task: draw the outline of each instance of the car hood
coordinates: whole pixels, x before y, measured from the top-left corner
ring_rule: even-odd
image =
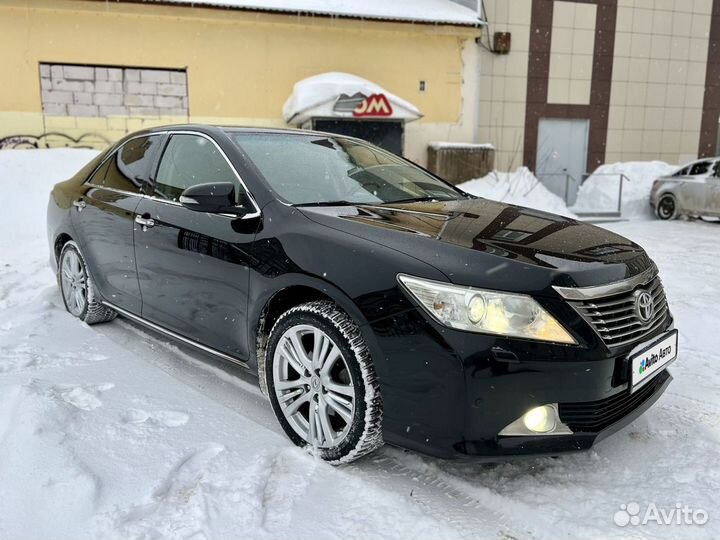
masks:
[[[454,283],[510,291],[552,295],[551,286],[578,287],[601,285],[629,278],[654,265],[642,248],[628,239],[604,229],[569,218],[518,206],[476,198],[451,201],[329,207],[301,207],[302,213],[317,223],[387,246],[428,263],[442,272]]]

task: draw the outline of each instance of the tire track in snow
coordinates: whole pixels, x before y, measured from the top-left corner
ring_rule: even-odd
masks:
[[[125,320],[93,328],[147,362],[165,371],[176,379],[255,423],[262,429],[267,429],[282,434],[268,402],[255,383],[256,377],[245,370],[222,362],[182,344],[169,341],[163,336]],[[446,524],[462,538],[476,538],[480,530],[484,531],[483,536],[503,535],[512,528],[508,526],[499,527],[485,519],[494,512],[477,499],[443,481],[439,478],[408,467],[387,447],[365,459],[340,469],[362,482],[368,483],[376,489],[398,493],[410,504],[416,506],[437,522]],[[288,458],[275,457],[272,462],[276,467]],[[485,509],[481,514],[467,510]],[[267,526],[274,529],[271,518]],[[272,492],[272,476],[268,480]],[[289,451],[295,448],[287,442]],[[128,339],[139,335],[142,339]]]

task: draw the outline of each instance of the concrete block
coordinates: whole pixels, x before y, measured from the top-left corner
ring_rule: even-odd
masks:
[[[107,128],[107,119],[99,117],[80,117],[76,118],[76,122],[77,128],[92,132],[99,133],[103,133]]]
[[[52,79],[52,88],[55,90],[75,92],[76,90],[81,92],[85,90],[84,82],[78,81],[70,81],[63,79]]]
[[[87,117],[91,117],[98,116],[98,110],[97,106],[93,105],[72,105],[68,105],[68,112],[70,116]]]
[[[76,128],[76,118],[67,115],[61,116],[46,116],[44,117],[45,131],[52,131],[56,130],[61,131],[70,128]]]
[[[63,66],[63,70],[64,78],[72,80],[77,80],[90,81],[95,79],[95,73],[93,67],[83,66],[69,66],[65,65],[67,66]]]
[[[107,80],[112,81],[122,81],[123,79],[123,70],[120,68],[107,68],[107,71],[108,75]]]
[[[99,105],[99,114],[101,117],[114,116],[124,116],[128,114],[128,110],[125,106],[107,105]],[[124,121],[123,123],[123,130],[124,128]]]
[[[89,105],[93,105],[93,94],[85,92],[73,92],[74,104]]]
[[[49,78],[41,78],[40,82],[41,84],[41,89],[44,90],[51,90],[52,88],[52,80]]]
[[[135,82],[140,81],[140,70],[136,69],[125,69],[124,72],[124,77],[126,81],[131,81]]]
[[[116,130],[126,132],[127,130],[127,109],[123,108],[125,112],[116,116],[109,113],[110,118],[107,118],[107,123],[108,129],[112,130]],[[103,107],[100,108],[101,114],[103,111]]]
[[[60,80],[64,79],[63,67],[60,65],[52,65],[51,67],[50,65],[52,79],[55,79]]]
[[[157,85],[153,83],[149,83],[127,82],[126,86],[126,90],[128,94],[132,94],[153,95],[157,94]]]
[[[121,82],[113,81],[95,81],[95,93],[108,93],[123,94],[123,86]]]
[[[187,110],[183,108],[172,108],[168,109],[163,109],[162,114],[175,117],[182,117],[186,122],[188,117]]]
[[[104,81],[108,80],[108,68],[95,67],[95,80],[98,81]]]
[[[51,90],[43,90],[41,96],[42,94],[42,103],[59,103],[72,104],[74,101],[72,92]]]
[[[51,103],[43,103],[43,113],[47,115],[56,116],[67,116],[67,107],[65,104]]]
[[[119,106],[123,105],[123,94],[100,93],[96,92],[94,95],[94,104],[98,105],[102,105]]]
[[[187,85],[187,77],[186,72],[170,71],[170,82],[174,84],[180,84]]]
[[[124,97],[124,103],[126,106],[139,107],[152,107],[154,104],[154,98],[152,95],[126,94]]]
[[[174,96],[181,97],[185,96],[187,92],[187,88],[185,85],[177,84],[159,84],[157,88],[157,93],[161,95],[168,96]]]
[[[170,74],[168,71],[158,70],[141,70],[141,82],[160,83],[170,83]]]
[[[178,97],[164,96],[155,96],[155,106],[159,108],[182,108],[182,99]]]
[[[152,107],[129,107],[129,111],[130,115],[135,116],[159,116],[160,114],[159,109]]]
[[[48,64],[40,64],[39,67],[40,72],[40,76],[44,78],[48,78],[51,76],[50,65]]]

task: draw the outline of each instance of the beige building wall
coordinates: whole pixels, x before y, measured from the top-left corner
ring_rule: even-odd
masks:
[[[681,163],[697,158],[704,95],[712,0],[619,0],[607,145],[607,162],[658,159],[671,163]]]
[[[512,32],[512,51],[506,55],[496,55],[481,47],[480,51],[480,102],[477,141],[493,143],[496,148],[496,168],[503,170],[513,169],[522,165],[523,153],[529,46],[531,11],[531,0],[485,0],[487,16],[491,23],[487,35],[482,38],[485,44],[494,32]]]
[[[554,6],[553,17],[553,31],[551,40],[550,63],[548,86],[548,103],[589,105],[591,90],[597,5],[564,1],[557,1]]]
[[[109,2],[93,0],[0,0],[0,67],[4,77],[0,90],[0,138],[15,134],[36,135],[56,130],[74,137],[89,133],[100,135],[94,144],[100,147],[144,126],[192,121],[234,125],[283,126],[282,107],[297,80],[328,71],[346,71],[370,80],[419,107],[424,118],[408,125],[405,138],[405,155],[424,164],[427,140],[472,141],[475,115],[471,111],[477,101],[477,58],[473,56],[474,38],[480,34],[477,28],[288,15],[134,2]],[[186,70],[187,78],[188,116],[129,115],[83,116],[55,116],[42,114],[40,63]],[[425,81],[425,91],[420,91],[419,81]]]

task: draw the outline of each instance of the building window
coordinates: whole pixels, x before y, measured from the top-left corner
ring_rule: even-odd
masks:
[[[78,116],[93,117],[120,116],[188,116],[187,78],[185,70],[150,69],[123,67],[109,67],[40,63],[40,76],[43,112],[50,116]]]

